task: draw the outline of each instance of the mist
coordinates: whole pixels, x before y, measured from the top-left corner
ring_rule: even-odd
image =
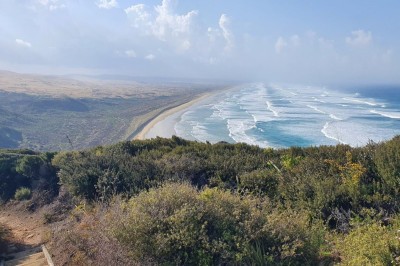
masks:
[[[343,3],[305,4],[302,10],[298,4],[285,6],[270,2],[257,1],[250,4],[234,3],[224,0],[215,5],[212,0],[199,3],[192,1],[115,1],[29,0],[19,1],[1,1],[0,6],[0,69],[22,72],[49,74],[125,75],[135,77],[152,77],[198,79],[333,84],[391,84],[400,83],[399,68],[399,38],[391,34],[400,26],[394,11],[399,4],[394,0],[384,5],[359,2],[342,6]]]

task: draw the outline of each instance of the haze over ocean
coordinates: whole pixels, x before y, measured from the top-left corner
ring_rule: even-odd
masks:
[[[400,133],[400,101],[398,88],[376,86],[358,90],[331,90],[324,87],[267,85],[262,83],[255,83],[238,87],[213,97],[208,101],[200,105],[192,107],[180,115],[174,128],[178,136],[192,140],[216,142],[223,141],[234,143],[241,142],[267,147],[279,148],[293,146],[332,145],[340,143],[356,146],[366,145],[370,140],[377,142],[389,139]]]

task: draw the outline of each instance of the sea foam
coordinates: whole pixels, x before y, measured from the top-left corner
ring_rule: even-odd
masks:
[[[232,142],[245,142],[253,145],[279,147],[286,147],[294,145],[314,145],[344,143],[354,146],[364,145],[370,140],[378,141],[390,138],[400,131],[400,111],[393,104],[389,104],[380,99],[362,98],[362,94],[355,96],[349,93],[329,91],[325,88],[280,86],[266,86],[260,83],[244,85],[240,88],[222,93],[206,106],[200,106],[183,115],[176,126],[177,135],[190,139],[204,141],[217,142],[221,140]],[[392,119],[379,119],[378,115]],[[375,107],[371,111],[371,106]]]
[[[374,110],[370,110],[370,112],[376,114],[380,115],[384,117],[395,119],[400,119],[400,113],[396,112],[386,112]]]

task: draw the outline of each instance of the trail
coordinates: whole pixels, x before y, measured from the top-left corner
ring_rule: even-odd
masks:
[[[15,242],[23,245],[32,246],[37,246],[43,243],[44,227],[42,219],[38,213],[34,213],[18,211],[14,210],[8,210],[3,207],[0,210],[0,224],[3,224],[11,230],[12,235]]]
[[[19,211],[12,208],[2,207],[0,210],[0,224],[6,226],[10,231],[10,235],[6,254],[0,254],[0,264],[1,262],[1,256],[4,260],[4,266],[25,265],[40,266],[51,265],[42,250],[41,243],[42,245],[45,230],[40,213],[33,213],[26,211]]]

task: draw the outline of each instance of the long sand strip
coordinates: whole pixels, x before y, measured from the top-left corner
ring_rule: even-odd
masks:
[[[146,138],[146,136],[153,127],[158,123],[179,112],[184,110],[205,99],[214,94],[212,93],[205,93],[191,101],[188,102],[172,108],[166,110],[147,123],[141,131],[136,135],[135,135],[133,139],[142,140]],[[170,128],[169,131],[171,130]]]

